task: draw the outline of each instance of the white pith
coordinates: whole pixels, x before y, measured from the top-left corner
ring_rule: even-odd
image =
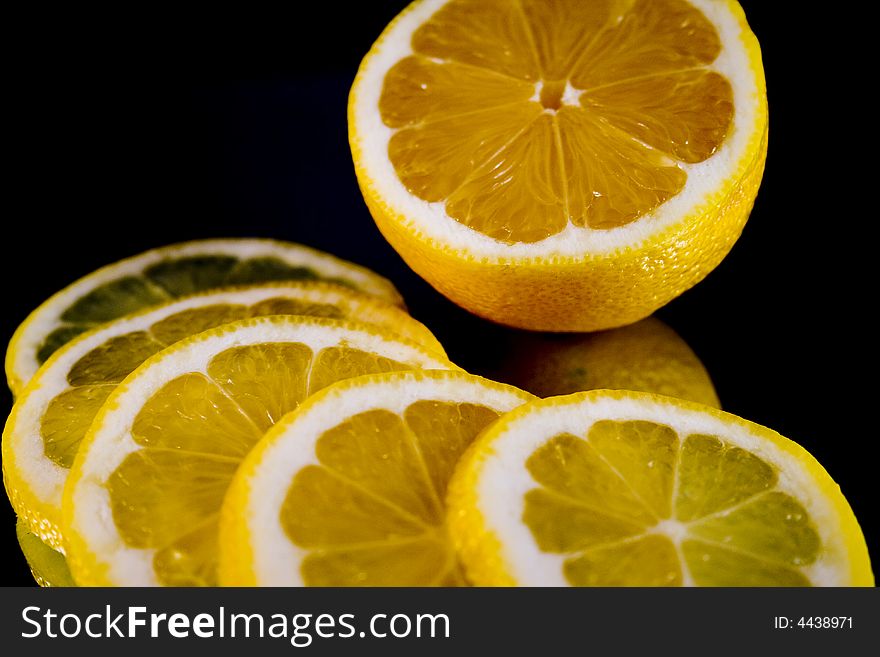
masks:
[[[563,573],[563,562],[573,554],[554,554],[541,551],[523,520],[525,492],[539,487],[524,465],[538,447],[554,436],[564,433],[585,437],[591,426],[599,420],[645,420],[669,425],[678,433],[681,440],[693,433],[716,435],[726,442],[747,450],[779,469],[778,482],[774,489],[789,494],[798,500],[809,513],[823,545],[819,559],[800,569],[813,585],[847,585],[849,575],[849,560],[839,515],[822,491],[822,487],[795,457],[749,429],[745,421],[725,421],[708,413],[683,408],[673,403],[610,396],[563,403],[530,405],[529,412],[490,432],[493,436],[491,453],[479,462],[476,500],[486,529],[499,539],[505,568],[518,584],[525,586],[570,586]],[[652,533],[662,533],[679,545],[687,525],[673,521],[664,521],[648,530]],[[684,565],[685,585],[693,584]]]
[[[279,512],[295,474],[306,465],[320,465],[315,453],[316,442],[324,433],[352,416],[370,410],[383,409],[400,415],[414,402],[426,400],[443,402],[480,404],[504,413],[530,400],[530,395],[499,384],[487,385],[479,378],[456,372],[414,372],[354,379],[332,386],[276,425],[267,439],[268,447],[260,453],[258,463],[247,462],[240,470],[246,476],[249,487],[243,519],[246,524],[253,557],[253,570],[257,585],[300,586],[304,584],[300,572],[300,564],[309,551],[294,545],[284,531]]]
[[[327,278],[338,278],[350,281],[362,291],[397,305],[402,301],[398,292],[388,280],[360,266],[308,247],[266,239],[214,239],[185,243],[151,250],[104,267],[76,281],[53,296],[29,315],[17,330],[10,343],[10,352],[15,347],[15,357],[6,363],[7,374],[16,394],[27,384],[39,367],[36,354],[45,338],[55,329],[64,324],[60,317],[75,301],[94,289],[108,282],[129,275],[139,275],[147,268],[165,259],[205,255],[219,255],[228,254],[244,259],[259,257],[275,257],[293,266],[302,266],[310,268]]]
[[[215,355],[232,347],[272,342],[293,342],[305,344],[315,352],[331,346],[347,346],[427,369],[448,369],[454,366],[413,343],[393,339],[353,324],[324,320],[272,317],[234,323],[209,335],[204,334],[180,343],[151,359],[127,378],[110,397],[86,438],[88,449],[79,451],[73,470],[75,480],[69,482],[64,501],[65,535],[75,535],[84,545],[90,557],[107,568],[106,577],[111,584],[126,586],[159,585],[152,563],[155,550],[128,547],[119,534],[112,517],[109,494],[105,485],[109,477],[127,455],[142,448],[131,437],[131,426],[137,414],[150,397],[167,382],[186,373],[197,372],[207,375],[207,366]]]
[[[19,483],[26,485],[37,503],[60,513],[62,491],[69,471],[45,456],[45,445],[40,433],[41,418],[54,398],[72,388],[66,377],[73,366],[83,357],[112,338],[136,331],[148,331],[155,323],[186,310],[218,304],[236,304],[251,306],[267,299],[283,298],[306,302],[336,305],[349,317],[363,323],[377,325],[421,344],[441,356],[445,356],[441,346],[425,327],[398,308],[362,293],[358,293],[332,284],[310,283],[275,283],[239,289],[220,290],[184,298],[141,313],[118,320],[80,336],[60,349],[38,372],[17,402],[15,411],[4,431],[4,441],[10,441],[9,460],[4,467],[16,469]],[[44,519],[50,524],[45,530],[61,532],[50,517]],[[35,508],[35,512],[46,517],[46,508]]]
[[[379,197],[401,218],[402,223],[437,248],[452,250],[477,261],[493,262],[526,261],[530,259],[577,258],[614,252],[624,248],[637,248],[641,242],[693,214],[717,191],[726,187],[734,179],[751,142],[761,136],[757,120],[761,101],[740,25],[725,0],[688,0],[715,25],[722,43],[722,52],[708,68],[725,76],[731,82],[735,111],[731,131],[716,153],[700,164],[679,164],[689,177],[683,190],[654,211],[627,225],[608,230],[595,230],[568,225],[562,232],[535,243],[504,243],[463,225],[446,214],[443,202],[426,202],[410,193],[400,181],[388,156],[388,143],[395,131],[384,124],[378,110],[385,75],[396,62],[412,54],[411,37],[415,30],[450,0],[423,0],[386,30],[358,75],[352,93],[354,99],[353,118],[364,168]],[[570,104],[577,99],[569,88],[563,101]]]

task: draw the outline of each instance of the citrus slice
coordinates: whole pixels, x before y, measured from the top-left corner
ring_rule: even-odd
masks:
[[[224,503],[221,525],[220,583],[231,585],[294,586],[454,586],[466,583],[445,526],[445,491],[459,455],[490,422],[533,397],[516,389],[461,372],[401,372],[360,377],[328,387],[275,426],[251,453],[237,473]]]
[[[9,385],[14,395],[18,395],[43,362],[55,351],[76,336],[94,327],[132,312],[190,294],[220,287],[261,283],[270,281],[319,280],[341,284],[402,306],[401,296],[389,281],[364,268],[319,251],[296,244],[263,239],[214,239],[173,245],[155,249],[102,268],[78,280],[53,296],[31,313],[15,332],[6,353],[6,372]]]
[[[194,585],[215,583],[218,517],[224,493],[239,463],[266,430],[309,395],[337,381],[367,373],[424,368],[455,368],[447,360],[391,333],[366,325],[324,319],[273,316],[228,324],[172,345],[140,366],[111,393],[82,442],[63,493],[63,529],[68,560],[73,576],[80,585]]]
[[[768,429],[706,406],[642,393],[595,391],[528,403],[505,416],[483,434],[461,460],[448,489],[449,525],[469,577],[478,585],[609,586],[690,585],[705,586],[810,586],[872,585],[873,577],[864,538],[850,507],[832,478],[803,448]]]
[[[16,523],[16,533],[18,541],[31,573],[38,584],[43,587],[68,587],[75,586],[65,559],[64,555],[45,544],[38,536],[31,532],[25,522],[20,517]]]
[[[589,334],[546,334],[511,332],[499,353],[499,363],[494,369],[491,378],[519,387],[541,397],[555,396],[596,389],[611,389],[647,392],[693,401],[717,408],[720,403],[706,368],[686,342],[671,328],[659,319],[651,317],[625,327]]]
[[[361,64],[349,98],[349,135],[357,176],[366,201],[380,230],[407,263],[440,292],[474,313],[505,324],[536,330],[593,331],[640,320],[706,276],[730,250],[746,221],[763,174],[768,126],[765,82],[759,46],[736,0],[421,0],[412,4],[387,27]]]
[[[2,448],[4,480],[13,507],[35,533],[51,546],[63,551],[63,540],[60,532],[61,502],[63,487],[80,442],[100,407],[119,382],[149,357],[172,343],[205,330],[240,319],[268,315],[291,314],[356,320],[386,329],[420,344],[442,356],[444,350],[428,329],[401,310],[375,298],[329,283],[282,283],[235,289],[219,290],[191,296],[115,320],[78,337],[53,354],[19,396],[4,430]]]

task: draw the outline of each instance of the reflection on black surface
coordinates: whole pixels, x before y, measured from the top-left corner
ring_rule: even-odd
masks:
[[[586,390],[606,388],[647,392],[685,399],[719,408],[720,403],[709,375],[699,358],[676,332],[659,319],[650,317],[632,325],[602,332],[582,334],[546,334],[510,332],[505,336],[505,343],[495,357],[497,362],[488,367],[484,375],[516,386],[542,397],[568,394]]]

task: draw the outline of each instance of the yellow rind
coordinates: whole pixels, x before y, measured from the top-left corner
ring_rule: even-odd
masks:
[[[65,553],[62,535],[60,530],[61,518],[57,510],[42,503],[32,491],[17,462],[11,429],[17,421],[18,406],[14,405],[4,429],[0,451],[2,459],[2,469],[3,483],[13,510],[27,526],[29,530],[49,546],[63,554]]]
[[[218,562],[218,580],[221,586],[252,587],[257,585],[256,574],[252,566],[254,562],[253,549],[249,537],[245,510],[250,491],[250,474],[281,426],[285,426],[289,420],[289,414],[269,430],[253,449],[238,468],[224,498],[220,516],[219,543],[221,547]],[[252,462],[251,455],[257,460]]]
[[[823,467],[803,447],[772,430],[723,411],[691,402],[651,394],[620,391],[598,390],[551,398],[526,404],[504,415],[486,429],[468,449],[459,461],[448,488],[447,501],[448,523],[453,542],[464,564],[468,576],[477,586],[514,586],[518,584],[505,557],[503,542],[488,525],[480,509],[481,501],[478,495],[478,485],[485,463],[495,453],[493,442],[514,423],[537,408],[574,406],[582,402],[606,398],[643,400],[707,414],[725,423],[737,425],[765,440],[797,460],[824,498],[830,501],[838,521],[837,534],[843,537],[849,565],[849,581],[843,584],[850,586],[874,586],[874,577],[864,536],[852,510],[838,486]]]
[[[382,197],[365,169],[355,117],[356,99],[367,65],[397,23],[420,3],[413,3],[391,22],[362,62],[350,94],[348,109],[349,139],[358,182],[367,205],[381,233],[414,271],[450,300],[481,317],[517,328],[550,331],[594,331],[622,326],[644,318],[705,278],[726,256],[741,233],[751,211],[762,178],[766,159],[768,132],[766,85],[759,43],[749,27],[740,4],[734,0],[726,0],[741,26],[741,38],[749,59],[759,98],[754,131],[735,173],[699,207],[670,226],[640,243],[611,253],[527,258],[477,257],[427,237]]]
[[[85,537],[73,528],[74,514],[74,490],[83,477],[82,460],[94,442],[98,431],[106,420],[107,415],[118,408],[119,398],[139,376],[140,372],[160,360],[168,357],[198,342],[206,341],[241,328],[268,322],[323,325],[332,327],[343,326],[361,331],[382,339],[388,339],[413,347],[456,371],[460,369],[446,358],[432,352],[419,344],[373,326],[351,321],[345,321],[299,316],[271,316],[243,320],[217,327],[178,342],[152,356],[125,378],[109,396],[99,411],[81,444],[65,485],[62,504],[62,521],[61,525],[66,556],[71,573],[77,585],[98,587],[115,585],[109,575],[109,564],[102,563],[97,555],[93,553]]]
[[[10,474],[11,465],[7,465],[12,461],[7,457],[10,453],[3,444],[3,482],[12,508],[30,531],[53,549],[64,554],[64,548],[61,533],[58,529],[60,525],[60,517],[54,517],[59,514],[45,513],[33,510],[41,505],[28,486],[14,486],[9,482],[14,480],[23,481],[19,474]]]

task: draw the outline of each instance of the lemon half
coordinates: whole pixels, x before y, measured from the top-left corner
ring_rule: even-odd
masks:
[[[388,26],[362,62],[349,98],[349,136],[357,177],[367,205],[384,236],[412,268],[439,291],[471,312],[498,322],[531,330],[594,331],[640,320],[705,277],[728,253],[748,218],[765,166],[768,121],[765,82],[759,46],[738,3],[730,0],[421,0],[413,3]]]

